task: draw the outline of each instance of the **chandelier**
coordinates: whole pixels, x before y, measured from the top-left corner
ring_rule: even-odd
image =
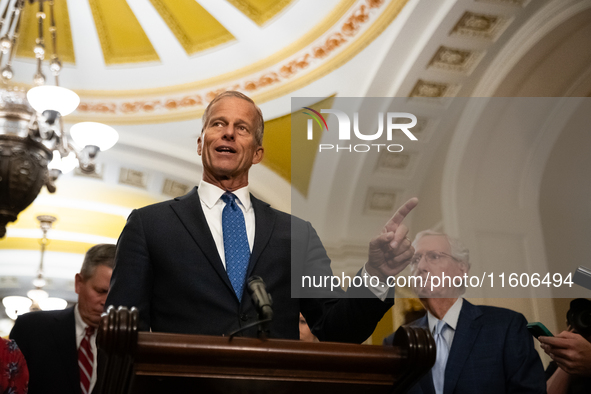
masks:
[[[9,85],[13,75],[12,62],[18,43],[19,29],[26,0],[7,0],[0,8],[0,204],[0,239],[5,236],[7,223],[15,221],[19,213],[33,202],[44,185],[51,194],[56,190],[55,182],[59,175],[78,167],[83,172],[92,174],[95,170],[95,160],[97,153],[113,146],[118,140],[118,133],[107,125],[91,122],[76,123],[66,134],[62,118],[75,111],[80,101],[78,95],[70,90],[59,86],[59,76],[62,66],[57,51],[56,41],[57,34],[54,16],[54,0],[27,0],[38,5],[36,16],[39,32],[33,49],[37,66],[33,79],[34,87],[27,91],[23,88]],[[46,52],[43,25],[46,18],[49,22],[50,44],[49,69],[54,78],[55,86],[45,85],[46,79],[43,69]],[[47,16],[45,8],[49,11]]]
[[[14,320],[21,314],[31,311],[64,309],[67,305],[67,301],[60,298],[52,297],[43,289],[47,283],[44,273],[44,258],[46,247],[49,242],[47,236],[48,231],[56,220],[55,216],[45,215],[37,216],[43,235],[40,240],[41,250],[41,255],[40,262],[35,279],[32,281],[34,288],[27,292],[27,297],[19,296],[8,296],[3,298],[2,302],[8,317]]]

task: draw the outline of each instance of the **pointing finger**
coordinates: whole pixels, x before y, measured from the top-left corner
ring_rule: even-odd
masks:
[[[395,231],[397,227],[401,224],[405,217],[416,207],[418,203],[418,199],[415,197],[413,197],[400,207],[392,217],[387,223],[385,227],[389,231]]]

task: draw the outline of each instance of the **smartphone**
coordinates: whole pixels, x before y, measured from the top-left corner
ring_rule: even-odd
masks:
[[[547,336],[552,337],[553,335],[542,323],[538,322],[527,323],[527,328],[531,335],[532,334],[536,339],[540,336]]]

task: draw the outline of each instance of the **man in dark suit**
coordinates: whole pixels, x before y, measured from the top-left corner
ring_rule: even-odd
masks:
[[[200,185],[185,196],[136,210],[131,214],[118,242],[117,256],[107,305],[137,307],[140,312],[140,329],[164,332],[216,335],[226,335],[257,320],[257,313],[246,287],[246,278],[257,276],[262,277],[274,303],[270,337],[299,339],[298,321],[300,310],[320,340],[361,342],[371,334],[376,324],[393,303],[392,297],[387,297],[387,287],[368,288],[351,286],[346,294],[340,290],[320,292],[300,287],[302,275],[331,276],[330,261],[316,233],[310,223],[276,210],[248,193],[248,173],[251,166],[260,162],[263,157],[262,139],[264,122],[261,111],[251,99],[237,92],[226,92],[213,99],[204,113],[202,133],[198,140],[198,154],[202,156],[204,173]],[[398,274],[407,264],[413,253],[405,226],[400,223],[418,202],[412,198],[388,222],[380,235],[371,241],[369,259],[359,275],[376,276],[385,284],[387,276]],[[226,227],[225,215],[231,210],[239,216],[240,224]],[[254,327],[242,334],[255,337],[258,330]],[[236,242],[242,245],[242,251],[234,252]],[[235,263],[236,255],[244,258],[242,264]],[[236,275],[236,266],[242,266],[242,274]]]
[[[78,296],[78,303],[73,307],[64,310],[31,312],[18,317],[9,337],[14,339],[24,355],[29,371],[29,394],[86,394],[92,391],[97,382],[96,361],[96,332],[109,287],[114,261],[116,246],[111,244],[101,244],[90,248],[86,254],[81,270],[75,277],[75,289]]]
[[[508,309],[474,305],[459,297],[465,289],[449,285],[449,281],[440,286],[436,280],[431,291],[432,276],[462,276],[469,271],[469,251],[457,240],[446,235],[430,231],[423,231],[418,234],[413,244],[417,252],[411,261],[412,274],[421,276],[427,282],[415,289],[428,314],[409,326],[429,328],[436,340],[437,356],[435,365],[408,393],[417,394],[488,393],[492,394],[509,393],[545,393],[545,378],[541,361],[534,347],[532,336],[528,333],[524,316]],[[387,345],[393,344],[394,334],[384,340]]]

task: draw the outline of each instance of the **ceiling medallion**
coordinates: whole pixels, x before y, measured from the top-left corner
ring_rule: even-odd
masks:
[[[443,70],[461,72],[469,74],[475,67],[484,54],[480,52],[441,46],[429,63],[428,67]]]
[[[480,14],[466,11],[451,31],[451,35],[455,35],[488,39],[494,41],[498,38],[509,24],[509,19],[496,15]]]
[[[453,90],[452,85],[446,83],[434,82],[419,80],[414,87],[410,93],[410,97],[435,98],[449,97],[453,94]]]

